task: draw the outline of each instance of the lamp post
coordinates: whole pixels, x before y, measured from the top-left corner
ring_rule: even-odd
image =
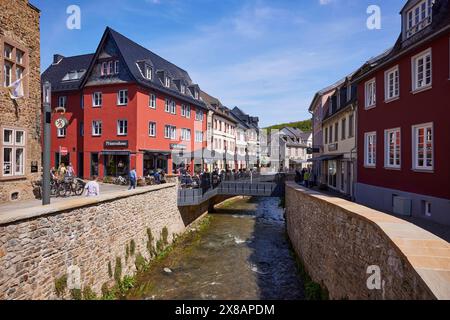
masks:
[[[51,136],[51,85],[48,81],[43,84],[43,96],[44,118],[44,122],[43,157],[43,181],[42,188],[43,186],[42,200],[42,204],[46,205],[50,204],[50,170]]]

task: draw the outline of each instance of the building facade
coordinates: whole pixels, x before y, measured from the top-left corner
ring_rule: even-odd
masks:
[[[428,219],[440,223],[450,225],[450,67],[450,5],[448,0],[412,0],[407,2],[401,13],[402,23],[401,33],[394,47],[385,54],[362,67],[358,76],[358,99],[359,103],[358,124],[358,180],[356,198],[358,202],[380,210]]]
[[[34,198],[32,181],[40,179],[41,172],[41,99],[40,76],[40,11],[26,0],[1,0],[0,5],[0,110],[0,203],[4,202]],[[17,89],[16,93],[12,93],[13,87]]]
[[[274,134],[277,135],[279,140],[279,146],[280,166],[284,172],[292,172],[296,170],[300,170],[309,166],[311,158],[311,154],[308,154],[308,149],[312,147],[312,132],[303,132],[297,128],[285,127]]]
[[[316,183],[321,183],[322,171],[322,157],[324,153],[324,145],[323,128],[322,123],[325,113],[328,108],[329,100],[338,85],[342,84],[342,81],[341,81],[325,88],[317,92],[314,97],[309,108],[309,112],[311,113],[312,117],[312,159],[310,160],[312,165],[312,172],[314,176]]]
[[[56,167],[62,162],[66,164],[71,163],[79,176],[87,178],[93,176],[126,176],[131,168],[135,168],[139,176],[144,176],[159,168],[168,173],[175,173],[179,167],[188,167],[191,172],[204,166],[202,153],[206,146],[206,118],[207,106],[200,100],[200,87],[193,83],[187,72],[139,45],[112,29],[107,28],[95,53],[81,56],[69,57],[55,55],[53,64],[43,73],[42,80],[52,83],[52,105],[54,112],[53,121],[65,116],[69,124],[63,129],[52,128],[52,165]]]
[[[356,163],[357,158],[356,145],[356,133],[355,129],[357,104],[356,95],[357,86],[352,83],[351,75],[342,80],[341,84],[337,85],[333,93],[329,98],[324,111],[324,115],[322,120],[323,142],[323,153],[321,163],[322,165],[320,182],[327,185],[331,189],[341,193],[351,198],[354,196]]]
[[[208,137],[207,146],[211,156],[208,162],[208,169],[211,170],[217,168],[221,170],[229,170],[238,169],[238,165],[236,157],[236,152],[237,122],[231,114],[230,110],[221,103],[218,99],[211,96],[205,92],[201,91],[201,99],[205,102],[208,107],[208,121],[207,126],[208,130],[207,137]]]
[[[246,135],[247,146],[246,157],[246,165],[247,169],[259,168],[260,166],[261,146],[260,137],[259,118],[247,114],[237,107],[236,107],[231,110],[232,115],[238,119],[247,126]]]

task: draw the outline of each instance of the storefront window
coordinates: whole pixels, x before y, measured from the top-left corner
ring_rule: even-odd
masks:
[[[129,155],[106,155],[104,156],[105,166],[105,175],[114,177],[121,176],[127,176],[129,172]]]
[[[99,170],[98,171],[99,163],[99,157],[98,153],[92,153],[91,156],[91,167],[90,171],[91,173],[91,177],[94,176],[98,176]]]

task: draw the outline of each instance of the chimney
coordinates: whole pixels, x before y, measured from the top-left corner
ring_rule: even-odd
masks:
[[[53,60],[53,64],[57,64],[65,57],[59,54],[54,54]]]

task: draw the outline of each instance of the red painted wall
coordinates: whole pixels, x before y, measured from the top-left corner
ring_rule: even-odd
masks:
[[[358,86],[358,182],[383,187],[432,196],[450,199],[450,73],[449,33],[432,42],[417,49],[396,61],[391,63],[375,74],[376,78],[377,105],[374,109],[364,110],[364,83],[374,77],[370,76],[362,80]],[[430,122],[434,123],[434,173],[413,172],[412,167],[412,126]],[[418,93],[412,95],[411,62],[411,57],[431,47],[432,49],[432,89]],[[384,169],[384,129],[401,127],[401,170]],[[398,64],[399,65],[400,85],[400,99],[389,103],[384,103],[384,72]],[[364,167],[364,133],[372,131],[377,131],[377,163],[374,169]]]
[[[79,92],[66,92],[52,95],[52,110],[51,137],[51,166],[54,167],[56,163],[55,153],[59,152],[59,147],[66,147],[69,153],[70,159],[74,168],[75,172],[78,172],[78,153],[83,151],[83,140],[79,138],[80,126],[80,121],[83,121],[83,111],[81,107],[81,96]],[[66,113],[63,115],[69,120],[69,125],[66,130],[66,138],[57,138],[57,129],[54,123],[62,115],[58,113],[53,112],[58,105],[59,96],[66,96],[67,100]]]
[[[140,150],[160,150],[171,152],[170,144],[183,144],[187,146],[187,151],[206,149],[206,142],[195,143],[195,130],[203,131],[206,139],[206,111],[203,110],[204,116],[202,121],[195,121],[196,108],[191,104],[191,115],[189,119],[181,116],[181,106],[183,102],[175,99],[177,108],[176,115],[165,113],[165,99],[167,95],[152,91],[157,97],[157,108],[153,109],[149,107],[149,96],[150,90],[142,88],[134,83],[116,85],[118,84],[83,88],[84,99],[84,110],[80,105],[80,92],[55,94],[52,98],[54,108],[58,102],[58,97],[64,95],[68,97],[68,104],[66,116],[69,121],[66,138],[57,138],[57,129],[52,123],[52,165],[56,165],[54,153],[59,151],[59,146],[68,147],[70,154],[70,159],[76,172],[78,172],[78,152],[84,152],[84,158],[83,165],[85,178],[90,177],[91,153],[99,153],[105,149],[104,144],[106,140],[128,140],[128,148],[115,148],[112,150],[131,151],[130,166],[135,167],[139,176],[143,176],[143,155]],[[169,124],[177,127],[177,140],[164,139],[164,127]],[[117,106],[117,91],[128,89],[128,106]],[[128,120],[128,136],[117,136],[117,120]],[[98,137],[92,136],[92,124],[94,120],[102,120],[102,135]],[[93,107],[92,96],[94,92],[102,92],[102,107]],[[191,129],[191,142],[181,141],[181,128]],[[148,125],[150,121],[157,123],[157,137],[150,137],[148,133]],[[104,176],[104,159],[100,154],[99,161],[99,177]],[[79,135],[80,122],[84,122],[84,138]],[[170,158],[168,164],[169,174],[172,168],[172,161]],[[53,115],[53,122],[59,116]],[[190,169],[194,169],[193,162]]]

